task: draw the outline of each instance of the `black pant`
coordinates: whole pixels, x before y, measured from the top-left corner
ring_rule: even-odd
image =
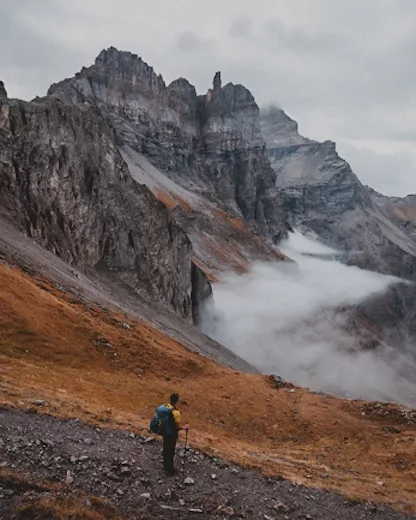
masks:
[[[174,472],[174,461],[175,451],[177,440],[177,435],[169,436],[165,435],[163,438],[163,458],[164,470],[168,472]]]

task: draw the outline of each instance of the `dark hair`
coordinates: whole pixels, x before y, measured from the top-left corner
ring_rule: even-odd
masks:
[[[172,394],[171,394],[170,398],[170,402],[173,406],[174,405],[178,402],[179,398],[179,394],[175,393],[174,393]]]

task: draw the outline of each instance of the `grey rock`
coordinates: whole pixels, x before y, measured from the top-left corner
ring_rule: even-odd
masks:
[[[195,480],[190,477],[188,477],[184,479],[184,484],[188,486],[194,485],[195,484]]]
[[[43,406],[47,405],[47,402],[44,400],[34,400],[33,403],[34,404],[37,406]]]
[[[138,184],[131,178],[127,166],[119,152],[113,131],[92,107],[84,104],[65,104],[54,98],[44,98],[28,103],[12,100],[2,104],[0,124],[0,207],[27,235],[69,263],[85,269],[93,268],[103,272],[158,302],[169,306],[181,317],[192,320],[192,308],[197,309],[200,302],[191,300],[209,293],[209,284],[201,272],[196,277],[199,285],[193,291],[192,278],[199,269],[192,262],[192,246],[187,236],[172,220],[165,206],[159,202],[146,187]]]
[[[283,201],[275,187],[275,175],[267,157],[261,132],[259,109],[251,93],[241,85],[228,84],[222,87],[219,72],[215,77],[213,89],[203,96],[197,96],[195,89],[183,77],[166,86],[162,78],[136,55],[110,48],[101,52],[93,66],[84,69],[74,77],[54,85],[49,90],[49,94],[68,103],[87,103],[96,107],[112,125],[124,157],[129,163],[130,171],[143,181],[149,183],[148,171],[150,167],[140,157],[144,156],[159,173],[154,173],[153,182],[159,183],[162,173],[182,188],[203,196],[205,200],[237,217],[243,218],[256,229],[276,241],[286,234]],[[203,255],[203,245],[192,235],[191,230],[200,238],[200,227],[206,227],[215,234],[205,212],[173,211],[173,216],[190,233],[196,250]],[[260,254],[266,254],[267,247],[257,245]],[[255,249],[254,240],[250,246]]]
[[[286,381],[280,376],[274,374],[269,376],[269,379],[275,388],[279,389],[284,387],[286,383]]]
[[[74,480],[74,479],[72,475],[70,470],[67,470],[66,478],[65,481],[67,485],[73,484]]]
[[[3,81],[0,81],[0,104],[2,100],[6,100],[7,98],[7,92],[5,87]]]

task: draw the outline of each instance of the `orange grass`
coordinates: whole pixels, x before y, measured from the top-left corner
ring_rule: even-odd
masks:
[[[405,424],[394,405],[385,408],[394,412],[377,420],[362,414],[364,403],[313,394],[297,387],[292,394],[288,389],[275,390],[266,376],[240,373],[220,366],[187,350],[176,342],[144,322],[75,302],[70,295],[56,290],[44,280],[31,278],[20,271],[0,264],[0,404],[33,410],[33,399],[44,399],[48,404],[41,410],[59,417],[78,417],[89,423],[145,432],[155,406],[174,390],[179,392],[185,401],[182,405],[184,419],[191,423],[190,440],[194,446],[243,465],[259,468],[266,474],[283,476],[299,483],[332,489],[354,498],[372,499],[408,511],[416,511],[415,425]],[[397,424],[402,433],[391,435],[382,426]],[[123,328],[123,322],[129,323],[130,329]]]

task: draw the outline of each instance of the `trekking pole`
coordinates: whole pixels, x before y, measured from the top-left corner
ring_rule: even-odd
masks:
[[[186,462],[187,458],[188,440],[188,429],[186,429],[185,447],[184,450],[184,464],[183,471],[185,474],[186,470]]]

